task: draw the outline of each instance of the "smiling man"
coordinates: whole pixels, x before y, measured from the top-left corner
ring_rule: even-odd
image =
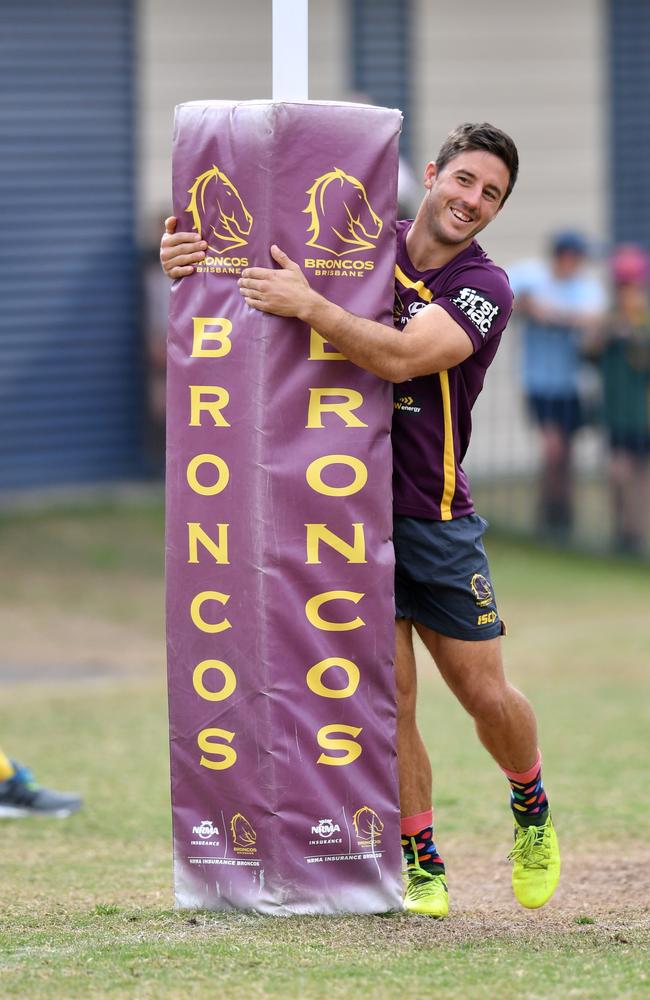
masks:
[[[491,261],[474,239],[499,213],[515,185],[519,155],[511,138],[493,125],[462,124],[446,138],[435,161],[428,164],[424,176],[425,195],[414,220],[397,223],[395,329],[349,313],[312,290],[298,265],[276,246],[270,248],[278,268],[250,268],[241,273],[240,290],[249,306],[264,312],[295,317],[314,328],[351,361],[396,385],[393,427],[396,628],[397,737],[403,846],[407,870],[406,909],[442,918],[449,911],[445,868],[434,841],[431,765],[416,723],[416,672],[412,629],[419,634],[447,684],[474,719],[479,739],[509,779],[516,840],[512,852],[514,893],[521,904],[532,909],[544,905],[554,892],[560,875],[559,851],[542,782],[535,717],[528,700],[505,679],[500,639],[505,630],[499,617],[482,539],[486,523],[476,514],[462,465],[471,434],[471,412],[512,310],[512,294],[505,272]],[[198,234],[175,233],[175,219],[170,219],[160,248],[164,271],[172,278],[187,276],[205,253]],[[474,810],[469,791],[460,786],[458,794],[470,819]]]

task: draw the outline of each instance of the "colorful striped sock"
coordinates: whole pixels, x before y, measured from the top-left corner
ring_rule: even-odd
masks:
[[[0,749],[0,782],[4,782],[13,776],[15,772],[15,769],[12,763]]]
[[[515,772],[502,768],[509,781],[511,790],[511,807],[517,823],[524,828],[532,825],[541,826],[546,820],[549,809],[549,803],[542,783],[541,770],[542,758],[539,750],[536,762],[527,772]]]
[[[432,874],[444,874],[445,870],[444,862],[439,855],[433,839],[433,810],[430,809],[422,813],[409,817],[403,817],[401,821],[401,840],[403,852],[407,865],[414,865],[417,852],[418,865],[424,870]]]

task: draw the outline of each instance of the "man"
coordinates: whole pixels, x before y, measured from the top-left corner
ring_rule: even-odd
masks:
[[[551,897],[559,879],[559,851],[542,782],[534,712],[524,697],[506,681],[501,660],[501,627],[481,538],[485,524],[475,513],[461,464],[469,442],[472,408],[513,306],[507,275],[489,260],[473,238],[498,214],[515,184],[519,159],[512,139],[491,125],[464,124],[450,134],[424,174],[425,195],[414,221],[398,223],[395,329],[349,313],[312,290],[299,267],[276,246],[270,248],[278,269],[248,268],[238,282],[247,304],[255,309],[298,318],[314,328],[356,364],[396,384],[393,432],[396,577],[396,642],[397,734],[403,845],[407,866],[406,909],[442,918],[449,911],[445,867],[434,842],[431,797],[431,766],[415,721],[416,669],[412,633],[415,627],[448,685],[474,719],[480,740],[509,777],[516,841],[512,850],[514,894],[525,907],[540,907]],[[162,267],[172,279],[190,274],[206,247],[197,234],[175,233],[175,219],[170,218],[161,245]]]
[[[605,295],[602,286],[586,269],[588,250],[586,241],[580,233],[567,231],[558,234],[551,240],[549,261],[527,260],[519,262],[509,269],[509,276],[516,299],[516,315],[521,318],[522,338],[522,381],[528,409],[540,432],[542,457],[540,476],[538,521],[541,527],[561,539],[571,532],[573,517],[573,478],[572,455],[574,438],[583,421],[579,389],[581,370],[580,343],[604,309]]]
[[[10,759],[0,750],[0,818],[23,818],[34,815],[64,818],[80,809],[82,801],[77,794],[60,792],[42,787],[35,782],[30,770]]]

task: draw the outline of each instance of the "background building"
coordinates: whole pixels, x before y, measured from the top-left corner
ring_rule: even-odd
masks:
[[[139,305],[142,250],[154,246],[171,197],[170,155],[174,105],[187,100],[268,98],[271,91],[271,0],[196,0],[185,8],[168,0],[63,0],[54,6],[44,0],[4,0],[0,66],[3,155],[0,168],[5,198],[5,240],[0,278],[2,301],[0,383],[0,492],[45,485],[137,477],[145,473],[145,354]],[[568,228],[581,230],[601,249],[620,239],[650,242],[649,123],[645,114],[650,86],[646,55],[650,34],[650,7],[642,0],[550,0],[541,8],[504,1],[458,0],[453,6],[420,0],[310,0],[310,90],[312,98],[338,100],[361,93],[406,112],[403,152],[418,176],[446,132],[461,120],[492,120],[511,133],[519,145],[522,166],[516,197],[486,234],[484,246],[502,264],[542,252],[552,231]],[[537,447],[517,391],[517,335],[512,328],[476,414],[476,435],[468,465],[494,520],[500,518],[501,503],[519,497],[507,520],[524,528],[532,526],[531,509],[511,485],[536,469]],[[603,447],[597,431],[583,433],[578,449],[578,466],[592,479],[602,471]]]

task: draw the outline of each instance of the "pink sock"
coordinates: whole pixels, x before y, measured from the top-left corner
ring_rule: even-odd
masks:
[[[541,750],[538,750],[537,759],[531,768],[524,772],[518,772],[512,771],[504,767],[501,768],[508,778],[511,780],[524,785],[533,780],[533,779],[541,768],[542,760]]]
[[[517,772],[502,768],[510,783],[511,795],[510,805],[516,820],[521,826],[542,825],[545,821],[549,807],[547,796],[542,782],[541,769],[541,754],[538,750],[537,760],[531,768],[523,772]]]
[[[433,820],[433,811],[431,808],[421,813],[407,817],[403,817],[401,821],[401,838],[402,848],[408,867],[417,867],[432,874],[444,874],[445,870],[443,861],[439,854],[434,841]]]
[[[401,818],[401,831],[402,835],[407,837],[417,835],[422,829],[433,827],[433,810],[431,808],[421,813],[412,816]]]

